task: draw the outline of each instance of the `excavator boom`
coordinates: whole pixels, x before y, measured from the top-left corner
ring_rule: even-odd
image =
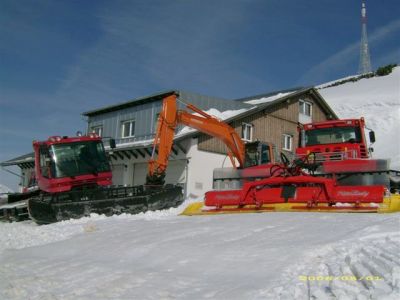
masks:
[[[157,132],[154,140],[152,156],[149,162],[149,167],[147,179],[147,184],[152,185],[159,185],[164,183],[165,172],[168,164],[168,159],[171,152],[176,127],[180,124],[188,126],[223,141],[229,150],[228,155],[230,158],[233,166],[240,168],[244,168],[245,158],[245,148],[244,144],[236,132],[232,127],[220,120],[208,114],[191,104],[186,104],[187,108],[197,114],[195,114],[182,110],[178,110],[177,95],[170,95],[164,99],[162,109],[159,116]],[[156,158],[156,150],[158,147],[158,154]]]

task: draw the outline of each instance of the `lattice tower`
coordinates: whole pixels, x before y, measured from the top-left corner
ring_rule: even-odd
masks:
[[[359,70],[358,71],[359,74],[363,74],[368,73],[372,71],[370,57],[368,42],[367,35],[367,18],[365,1],[362,2],[361,15],[361,19],[362,31],[361,35],[360,52]]]

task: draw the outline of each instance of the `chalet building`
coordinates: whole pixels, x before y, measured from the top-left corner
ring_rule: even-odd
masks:
[[[185,103],[190,103],[209,113],[223,120],[233,126],[245,142],[260,141],[272,143],[276,148],[277,152],[283,151],[290,157],[293,153],[298,142],[297,133],[297,123],[305,123],[338,118],[315,88],[303,88],[260,95],[234,100],[227,100],[180,91],[169,91],[84,113],[87,118],[89,132],[94,132],[105,137],[114,137],[117,142],[117,148],[112,151],[112,160],[114,184],[121,185],[136,185],[145,183],[147,171],[147,161],[151,157],[153,140],[159,113],[161,109],[162,99],[172,93],[177,93],[180,109],[185,109]],[[166,176],[166,183],[178,183],[183,186],[187,197],[200,197],[207,191],[212,189],[212,172],[215,167],[231,167],[230,161],[226,157],[227,149],[221,141],[186,127],[180,127],[177,131]]]
[[[299,142],[297,128],[299,123],[303,124],[313,122],[323,121],[338,118],[315,88],[310,88],[289,90],[254,96],[236,100],[234,100],[252,106],[251,108],[240,114],[226,120],[246,142],[259,141],[271,143],[275,146],[277,152],[283,152],[290,158],[294,156],[294,151]],[[198,142],[198,150],[216,153],[226,153],[226,148],[220,140],[204,135],[199,135]]]
[[[116,139],[116,148],[112,150],[106,147],[110,154],[113,173],[113,184],[118,185],[139,185],[145,182],[147,171],[147,163],[152,153],[152,145],[157,125],[158,116],[162,106],[162,99],[173,93],[178,94],[179,109],[185,109],[185,103],[193,104],[202,110],[223,120],[234,128],[245,142],[259,141],[271,143],[275,146],[277,153],[282,151],[291,157],[298,143],[297,132],[297,123],[305,123],[338,118],[315,88],[299,88],[233,100],[228,100],[175,90],[167,91],[83,113],[87,120],[87,132],[94,132],[103,137]],[[185,197],[194,198],[202,197],[205,192],[212,189],[212,177],[214,168],[231,166],[225,145],[220,141],[187,127],[179,126],[176,133],[166,177],[166,183],[178,183],[184,187]],[[25,183],[29,181],[33,160],[33,156],[26,155],[0,164],[3,166],[18,165],[23,172]]]

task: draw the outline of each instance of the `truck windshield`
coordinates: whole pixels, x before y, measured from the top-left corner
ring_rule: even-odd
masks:
[[[102,143],[98,141],[88,141],[86,142],[77,142],[52,145],[50,148],[50,155],[52,158],[53,165],[52,172],[54,178],[71,177],[87,174],[98,174],[98,173],[110,171],[110,166]]]
[[[308,130],[305,131],[305,138],[306,146],[310,146],[322,144],[347,143],[361,143],[361,135],[360,128],[356,127],[333,127],[331,128],[323,128]]]

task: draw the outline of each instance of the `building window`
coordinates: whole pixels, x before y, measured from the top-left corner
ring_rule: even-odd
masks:
[[[91,132],[96,134],[97,135],[101,137],[102,135],[103,126],[95,126],[91,128]]]
[[[244,123],[242,125],[242,140],[251,142],[252,140],[253,127],[252,124]]]
[[[130,121],[126,121],[122,122],[122,138],[124,138],[133,137],[135,133],[135,121],[133,120],[128,120]]]
[[[304,100],[299,100],[299,108],[300,114],[307,115],[305,116],[311,117],[312,115],[312,103]]]
[[[283,134],[283,144],[282,149],[288,151],[292,151],[293,140],[293,136],[288,134]]]

